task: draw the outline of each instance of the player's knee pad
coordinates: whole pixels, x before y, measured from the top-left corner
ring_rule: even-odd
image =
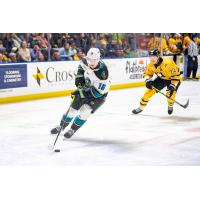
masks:
[[[80,115],[79,113],[80,119],[84,120],[88,120],[86,119],[90,116],[92,109],[88,104],[85,104],[81,106],[80,111]]]
[[[72,118],[75,116],[76,116],[76,115],[78,111],[78,110],[75,109],[71,107],[70,108],[67,114],[67,117]]]
[[[157,92],[153,89],[147,89],[145,93],[144,94],[143,98],[146,102],[147,101]]]

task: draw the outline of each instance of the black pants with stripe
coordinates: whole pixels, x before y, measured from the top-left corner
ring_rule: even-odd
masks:
[[[198,60],[197,56],[191,57],[189,54],[188,56],[187,71],[187,78],[191,78],[190,77],[192,71],[192,77],[195,78],[196,78],[197,71],[198,67]],[[193,59],[194,57],[194,61]]]
[[[171,83],[171,80],[165,80],[158,77],[158,79],[157,77],[154,81],[154,84],[153,84],[155,88],[159,89],[157,90],[162,90],[163,88],[167,86],[167,89]],[[180,85],[180,80],[176,87],[176,91],[177,91]]]
[[[80,95],[79,91],[77,89],[76,91],[72,93],[71,97],[72,97],[71,107],[77,110],[79,110],[83,104],[88,104],[92,109],[92,113],[93,113],[105,102],[107,94],[106,94],[103,96],[99,98],[81,98]]]

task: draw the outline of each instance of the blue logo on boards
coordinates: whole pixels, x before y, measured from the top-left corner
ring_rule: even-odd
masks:
[[[23,87],[27,87],[27,64],[13,64],[11,65],[0,65],[0,89],[16,88]]]

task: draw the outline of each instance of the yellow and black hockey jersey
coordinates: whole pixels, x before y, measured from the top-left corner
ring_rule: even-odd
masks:
[[[181,53],[181,49],[179,47],[178,49],[176,45],[178,44],[182,44],[182,42],[180,38],[174,39],[176,38],[169,38],[168,42],[169,46],[169,48],[170,52],[171,52],[175,54],[177,54]]]
[[[154,64],[151,62],[148,64],[144,73],[144,77],[146,78],[150,78],[154,76],[159,77],[162,79],[167,80],[171,80],[171,83],[175,85],[177,85],[180,81],[181,79],[180,74],[180,70],[179,66],[177,66],[171,58],[166,57],[159,57],[158,62],[155,64]]]

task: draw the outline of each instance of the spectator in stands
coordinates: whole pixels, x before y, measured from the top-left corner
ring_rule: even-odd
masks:
[[[39,47],[43,49],[47,49],[48,47],[48,42],[46,38],[44,33],[40,33],[36,38],[39,43]]]
[[[101,58],[104,58],[106,56],[107,52],[107,46],[108,42],[106,36],[104,34],[100,34],[98,44],[99,47],[98,47],[100,50],[101,54]]]
[[[52,57],[52,61],[60,61],[61,60],[59,51],[54,51]]]
[[[183,50],[185,55],[188,55],[188,47],[191,40],[191,37],[190,39],[189,34],[184,34],[183,43]]]
[[[99,43],[102,47],[106,48],[106,46],[108,42],[106,36],[104,34],[100,34],[99,39]]]
[[[150,39],[148,44],[150,52],[151,51],[153,51],[154,50],[156,46],[156,42],[158,39],[156,41],[156,37],[158,37],[153,35],[151,39]],[[157,44],[157,46],[158,46],[158,45]]]
[[[57,44],[52,44],[52,50],[55,51],[59,51],[59,48]]]
[[[17,59],[16,53],[11,52],[9,55],[8,62],[10,63],[14,63],[18,62]]]
[[[112,40],[113,40],[121,44],[122,44],[122,43],[124,39],[124,34],[122,33],[115,33],[111,34],[112,36]]]
[[[18,51],[19,61],[22,62],[30,62],[31,60],[30,49],[27,48],[27,44],[26,41],[22,41],[21,46]]]
[[[0,64],[7,63],[3,58],[3,54],[1,52],[0,54]]]
[[[128,41],[124,41],[123,45],[122,43],[123,51],[123,56],[126,57],[131,57],[131,49],[129,44]]]
[[[5,34],[2,41],[3,41],[3,45],[6,49],[7,52],[10,52],[12,48],[12,45],[11,34]]]
[[[174,34],[171,34],[171,36],[168,41],[169,46],[169,50],[173,55],[173,59],[176,64],[177,55],[180,55],[182,52],[183,48],[182,44],[181,35],[178,33]]]
[[[100,48],[99,42],[94,38],[92,38],[90,48]]]
[[[67,42],[66,42],[62,48],[61,48],[59,53],[60,53],[61,60],[73,60],[72,55],[74,53],[72,53],[70,44]]]
[[[39,52],[38,55],[38,61],[41,62],[41,61],[44,62],[45,60],[45,58],[42,52]]]
[[[38,61],[38,57],[40,50],[39,46],[38,45],[34,45],[33,49],[31,49],[31,60],[34,61]]]
[[[67,33],[61,33],[61,45],[64,46],[62,45],[68,42],[69,44],[71,42],[70,39],[70,35]]]
[[[3,45],[3,41],[1,39],[0,42],[0,52],[6,52],[6,49]]]
[[[115,55],[116,58],[123,58],[124,56],[124,52],[122,47],[123,46],[119,44],[119,45],[116,46]]]
[[[145,56],[145,51],[150,50],[147,48],[153,49],[157,48],[162,51],[164,55],[168,55],[171,51],[175,56],[181,53],[181,41],[179,44],[180,38],[178,34],[174,34],[172,38],[169,39],[170,34],[163,34],[164,38],[160,39],[160,34],[144,34],[136,33],[138,34],[128,33],[76,33],[55,33],[49,34],[39,33],[0,33],[0,52],[3,56],[3,61],[6,63],[10,52],[17,54],[17,58],[22,62],[30,61],[30,59],[23,59],[20,54],[21,54],[21,48],[19,48],[19,43],[22,41],[26,41],[28,50],[30,46],[30,50],[31,58],[35,62],[38,52],[34,50],[36,45],[38,45],[42,54],[43,54],[45,60],[50,60],[49,55],[53,58],[51,59],[59,60],[59,53],[55,53],[55,55],[53,55],[55,51],[59,51],[61,56],[61,60],[79,60],[85,52],[87,52],[90,47],[97,47],[101,50],[102,58],[110,57],[108,58],[125,57],[130,57]],[[195,33],[193,34],[184,34],[183,45],[185,54],[187,55],[187,49],[192,36],[199,35]],[[195,40],[199,47],[200,42],[200,38]],[[48,39],[50,43],[51,49],[48,48]],[[149,47],[146,45],[144,45],[150,40]],[[166,39],[168,40],[169,46],[167,46]],[[83,51],[77,52],[80,48]],[[13,48],[16,48],[16,51],[13,51]],[[20,50],[17,52],[18,48]]]
[[[160,39],[162,38],[160,38],[160,34],[155,34],[155,37],[152,37],[149,42],[150,50],[151,51],[155,49],[158,49],[160,53],[162,51],[164,55],[168,55],[170,52],[168,48],[168,46],[165,38]],[[162,45],[162,50],[161,48]]]
[[[174,54],[180,54],[182,49],[182,42],[180,38],[181,35],[177,33],[175,34],[171,34],[171,36],[168,41],[170,53],[171,52]]]
[[[74,56],[75,58],[77,54],[77,51],[74,41],[71,45],[71,52],[73,60],[75,60]]]
[[[17,35],[18,34],[12,33],[11,36],[12,43],[12,47],[16,47],[19,48],[22,41]]]
[[[21,40],[25,40],[26,42],[30,44],[31,33],[19,33],[18,36]]]
[[[192,71],[192,76],[193,80],[195,80],[198,78],[196,77],[198,66],[198,49],[197,44],[193,41],[197,39],[198,38],[194,37],[193,40],[190,40],[188,46],[188,56],[187,71],[187,79],[189,79]]]
[[[89,42],[89,38],[85,33],[81,33],[78,37],[77,35],[76,41],[75,39],[76,46],[82,49],[83,49],[84,52],[87,52],[88,48],[87,46]]]
[[[177,49],[178,53],[181,54],[183,49],[182,39],[182,35],[178,33],[177,32],[174,36],[175,42]]]
[[[30,43],[30,47],[33,48],[34,45],[38,45],[39,47],[39,42],[37,38],[38,36],[39,35],[35,33],[31,33],[28,38],[28,41],[26,42]]]
[[[115,58],[116,56],[115,52],[117,48],[117,41],[116,40],[112,40],[111,43],[108,43],[107,48],[107,52],[105,56],[111,58]]]
[[[77,49],[77,53],[74,55],[73,59],[76,60],[80,60],[84,58],[85,56],[85,55],[81,49]]]
[[[2,63],[7,63],[8,61],[8,57],[7,52],[3,52],[5,53],[1,53],[2,57]]]
[[[12,53],[17,53],[18,52],[18,48],[17,47],[13,47],[11,50]]]

